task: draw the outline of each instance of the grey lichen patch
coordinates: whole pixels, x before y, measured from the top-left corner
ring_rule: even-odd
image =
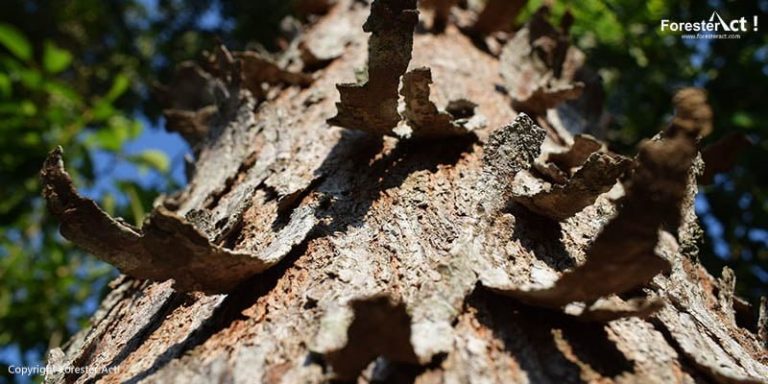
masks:
[[[531,168],[535,160],[540,154],[546,134],[544,130],[533,122],[533,120],[524,113],[520,113],[512,123],[496,130],[490,135],[483,147],[483,163],[482,174],[478,182],[478,189],[483,191],[478,197],[478,209],[487,213],[497,212],[505,206],[509,197],[516,175],[520,172]]]
[[[414,138],[427,137],[445,137],[466,135],[469,131],[467,126],[468,119],[457,117],[448,112],[441,112],[430,100],[430,85],[433,81],[430,68],[422,67],[410,71],[403,76],[403,85],[400,92],[405,100],[405,110],[403,115],[411,129],[410,137]],[[456,108],[463,112],[464,108]],[[470,115],[475,113],[471,110]]]
[[[340,103],[337,103],[338,115],[328,120],[329,124],[351,129],[356,129],[379,135],[393,135],[393,130],[402,119],[397,110],[400,79],[407,69],[413,44],[413,32],[418,20],[418,12],[416,8],[416,0],[376,0],[372,3],[370,16],[363,27],[364,31],[372,33],[369,41],[368,58],[368,74],[366,82],[355,84],[339,84]]]
[[[522,170],[530,169],[535,159],[540,155],[546,132],[540,127],[525,113],[520,113],[512,123],[493,132],[484,146],[483,164],[484,162],[484,173],[503,182],[506,186],[510,186],[515,175]]]
[[[585,85],[572,79],[575,69],[568,66],[574,62],[568,57],[576,55],[576,49],[570,46],[566,28],[557,29],[547,22],[548,8],[542,7],[534,15],[531,21],[510,40],[503,49],[500,59],[501,63],[501,73],[516,110],[527,112],[537,116],[545,114],[546,110],[552,108],[565,101],[579,98]]]
[[[198,290],[216,293],[227,292],[246,279],[265,270],[279,261],[289,250],[279,249],[281,256],[272,254],[261,257],[224,248],[210,243],[207,237],[183,218],[161,206],[155,209],[140,229],[131,226],[118,219],[113,219],[91,200],[80,196],[74,188],[71,178],[64,169],[61,147],[50,153],[41,172],[43,183],[43,194],[51,211],[61,222],[60,230],[63,236],[97,257],[115,266],[123,272],[135,278],[159,281],[173,279],[175,288],[182,291]]]

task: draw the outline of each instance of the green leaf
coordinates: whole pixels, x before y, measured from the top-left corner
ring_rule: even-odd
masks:
[[[96,122],[106,120],[110,117],[115,114],[115,110],[113,106],[108,102],[102,99],[95,102],[92,107],[91,111],[91,115],[92,120]]]
[[[47,81],[44,87],[51,97],[55,98],[57,103],[67,103],[70,109],[73,105],[79,109],[82,102],[81,96],[72,88],[66,84],[53,81]]]
[[[97,131],[88,137],[87,142],[88,146],[95,149],[101,149],[114,152],[119,151],[122,146],[124,139],[124,135],[118,130],[113,130],[106,128],[104,128]]]
[[[129,78],[123,74],[118,74],[114,79],[111,87],[108,92],[103,98],[111,102],[114,101],[124,93],[128,88],[130,84]]]
[[[0,96],[7,98],[11,96],[12,92],[12,85],[10,80],[8,76],[2,73],[0,73]]]
[[[72,55],[67,51],[57,47],[53,42],[46,41],[44,45],[43,58],[43,66],[46,71],[50,73],[58,73],[66,69],[71,63],[72,59]]]
[[[0,291],[0,317],[5,317],[10,312],[11,306],[11,298],[12,294],[9,289],[5,289],[2,291]]]
[[[32,48],[29,42],[23,34],[23,33],[11,25],[4,23],[0,23],[0,44],[6,47],[12,54],[25,61],[32,59]]]
[[[113,216],[115,215],[116,207],[116,201],[113,195],[107,192],[103,197],[100,205],[102,206],[105,211],[109,214]]]
[[[19,105],[19,111],[20,111],[22,115],[29,116],[34,116],[37,112],[37,108],[35,104],[31,101],[29,100],[23,100]]]
[[[33,68],[24,68],[17,72],[16,74],[23,85],[28,88],[32,90],[40,88],[44,84],[42,75],[39,71]]]
[[[86,139],[86,145],[92,149],[102,149],[114,152],[118,152],[124,143],[129,140],[134,139],[140,135],[143,128],[140,122],[136,120],[129,119],[122,115],[114,115],[109,118],[106,126],[97,130]]]
[[[127,183],[127,185],[123,186],[128,197],[131,211],[134,218],[135,225],[140,226],[144,218],[145,212],[142,202],[136,187],[131,183]]]
[[[146,166],[162,172],[167,172],[169,169],[169,161],[165,153],[159,150],[149,149],[137,154],[128,156],[128,160],[140,166]]]
[[[731,121],[733,125],[749,128],[755,127],[755,121],[751,114],[743,111],[739,111],[732,116]]]

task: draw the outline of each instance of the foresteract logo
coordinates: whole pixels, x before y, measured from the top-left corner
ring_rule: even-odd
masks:
[[[746,17],[742,17],[730,20],[724,20],[715,10],[708,20],[703,20],[696,22],[678,22],[667,19],[661,19],[660,28],[662,32],[672,31],[673,32],[684,32],[683,37],[694,38],[740,38],[741,34],[749,32],[754,32],[758,31],[758,16],[751,16],[751,20]]]

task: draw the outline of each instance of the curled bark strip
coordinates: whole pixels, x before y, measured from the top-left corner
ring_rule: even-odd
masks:
[[[335,6],[336,0],[298,0],[294,2],[293,6],[296,12],[300,15],[319,15],[327,13],[331,7]]]
[[[747,136],[742,133],[730,133],[714,143],[706,147],[702,151],[702,157],[705,164],[704,172],[699,179],[699,183],[706,185],[712,182],[716,174],[730,171],[738,160],[743,151],[751,147],[753,143]]]
[[[734,299],[736,283],[736,277],[734,271],[728,267],[724,267],[721,276],[718,280],[719,291],[718,292],[718,302],[719,308],[724,317],[726,318],[731,326],[735,326],[736,324],[734,305]]]
[[[329,124],[351,129],[356,129],[379,135],[392,135],[392,129],[397,126],[401,118],[397,110],[400,77],[404,74],[410,61],[413,42],[413,32],[418,20],[418,12],[416,8],[416,0],[375,0],[371,7],[371,15],[363,27],[364,31],[372,33],[369,41],[368,60],[368,80],[362,84],[337,84],[340,95],[340,101],[337,105],[338,112],[336,116],[328,120]]]
[[[661,231],[656,249],[675,264],[671,275],[656,275],[649,287],[669,303],[647,321],[630,316],[604,324],[579,324],[589,311],[577,317],[514,303],[518,300],[474,289],[479,279],[486,288],[551,287],[567,269],[583,263],[588,247],[618,210],[614,199],[625,190],[617,187],[571,219],[560,223],[533,215],[501,201],[510,184],[482,183],[489,180],[509,181],[508,174],[482,163],[502,151],[512,156],[495,158],[510,172],[527,168],[539,152],[539,130],[509,128],[497,134],[500,142],[481,148],[473,140],[445,140],[427,145],[340,129],[318,130],[333,113],[336,88],[365,57],[368,37],[359,27],[368,16],[370,1],[338,0],[338,6],[306,30],[310,43],[334,25],[349,38],[328,39],[328,46],[338,47],[344,56],[315,74],[318,80],[305,92],[293,87],[274,91],[260,106],[247,90],[229,99],[198,152],[195,177],[183,193],[174,195],[175,212],[206,234],[213,244],[261,255],[267,246],[283,247],[263,254],[276,255],[290,248],[289,258],[225,295],[175,294],[169,281],[157,284],[122,278],[93,319],[93,328],[78,334],[55,364],[93,367],[81,375],[64,375],[67,382],[220,382],[317,383],[332,381],[330,370],[344,371],[312,351],[333,352],[371,339],[349,331],[356,315],[347,303],[385,292],[398,301],[381,305],[389,327],[398,326],[397,336],[381,333],[371,344],[397,339],[407,352],[402,304],[410,321],[410,344],[421,365],[392,363],[388,356],[377,359],[355,380],[363,382],[572,382],[705,382],[704,371],[726,365],[728,370],[756,372],[749,377],[766,377],[760,343],[748,330],[727,326],[718,309],[713,279],[696,262],[696,239],[701,235],[694,213],[695,171],[689,172],[683,224],[678,230],[679,246],[667,231]],[[494,127],[502,127],[516,117],[493,86],[499,83],[497,58],[480,52],[473,41],[449,26],[445,35],[414,34],[414,61],[431,66],[437,80],[430,90],[441,109],[446,101],[470,97]],[[540,121],[561,118],[563,129],[547,130],[553,144],[568,144],[568,132],[588,132],[566,120],[561,110],[575,105],[569,102],[536,118]],[[610,317],[591,318],[600,322],[619,315],[644,316],[642,305],[622,313],[623,303],[608,304],[616,295],[581,304],[595,314],[610,311]],[[690,316],[680,332],[672,333],[662,324],[664,311]],[[312,341],[334,322],[338,330],[324,348],[315,349]],[[701,367],[678,346],[689,345],[688,353],[707,354],[722,349],[714,358],[703,357],[710,367]],[[484,202],[505,204],[501,210],[479,210]],[[490,130],[477,133],[482,144],[489,143]],[[316,237],[302,239],[304,231],[314,227]],[[572,120],[597,121],[574,112]],[[393,356],[378,344],[372,352]],[[562,173],[566,181],[579,166]],[[367,360],[349,353],[354,364]],[[468,12],[455,10],[459,23]],[[676,246],[663,249],[664,237]],[[455,117],[459,108],[443,107]],[[688,336],[685,332],[692,322],[696,328]],[[392,369],[389,378],[379,372]]]
[[[629,159],[604,153],[593,153],[578,171],[563,184],[551,184],[538,191],[531,193],[531,188],[525,188],[525,185],[516,185],[513,195],[513,200],[525,206],[533,212],[561,221],[571,217],[593,203],[599,195],[608,191],[616,183],[618,178],[628,170],[631,164]]]
[[[568,173],[574,168],[582,166],[592,154],[603,148],[603,144],[590,135],[584,134],[574,135],[574,143],[567,151],[559,153],[549,153],[547,160],[553,163],[562,170]]]
[[[306,70],[319,68],[342,55],[346,46],[357,36],[357,28],[356,17],[349,17],[350,14],[358,14],[348,12],[351,0],[339,0],[329,10],[328,14],[310,27],[307,33],[300,37],[298,48],[300,56]]]
[[[638,157],[638,166],[630,181],[625,185],[626,195],[618,202],[619,211],[616,217],[608,223],[586,252],[587,258],[585,263],[564,274],[550,287],[541,289],[526,287],[501,291],[531,304],[553,307],[561,307],[572,302],[589,302],[607,295],[625,292],[646,283],[657,274],[670,268],[669,262],[655,253],[659,229],[663,226],[678,227],[681,217],[681,203],[686,195],[689,170],[697,153],[694,140],[689,135],[679,134],[662,140],[648,141],[642,145]]]
[[[433,9],[434,13],[433,22],[432,27],[434,31],[439,32],[443,31],[447,25],[450,14],[451,8],[457,4],[459,0],[422,0],[421,4],[425,8]]]
[[[216,100],[218,95],[227,94],[227,90],[225,84],[193,62],[184,62],[178,65],[172,81],[167,85],[156,85],[154,92],[157,99],[165,108],[163,112],[166,122],[166,130],[173,132],[178,132],[191,144],[195,144],[203,140],[207,135],[212,117],[217,113]]]
[[[293,72],[281,68],[278,64],[257,52],[249,51],[234,53],[234,58],[242,62],[241,73],[243,86],[251,91],[253,95],[260,99],[264,98],[264,91],[263,84],[275,85],[276,84],[285,84],[305,86],[310,84],[312,80],[311,76],[303,73]]]
[[[704,137],[710,134],[713,128],[713,112],[707,101],[707,92],[699,88],[684,88],[676,92],[672,102],[675,106],[675,116],[672,121],[671,128],[680,128],[686,131],[693,132],[697,132],[700,137]]]
[[[281,84],[305,86],[311,84],[312,76],[302,73],[292,72],[281,68],[272,60],[256,52],[250,51],[230,53],[224,46],[219,46],[215,54],[210,55],[206,64],[207,71],[193,62],[184,62],[178,66],[172,82],[166,86],[156,86],[156,93],[159,100],[166,108],[163,112],[167,122],[165,127],[172,132],[178,132],[191,144],[197,144],[207,136],[214,116],[219,112],[220,103],[230,95],[233,86],[245,86],[257,100],[264,100],[267,86]]]
[[[488,0],[472,29],[481,34],[489,34],[497,31],[510,29],[518,15],[527,2],[527,0]]]
[[[209,105],[198,110],[190,110],[168,109],[164,110],[163,114],[166,120],[166,129],[171,132],[177,132],[189,143],[193,145],[203,140],[208,133],[210,125],[214,116],[215,116],[219,109],[214,105]]]
[[[332,327],[346,327],[346,340],[339,345],[327,350],[316,350],[325,356],[326,360],[331,366],[337,379],[350,380],[356,378],[365,367],[379,356],[384,357],[393,362],[410,363],[419,362],[410,343],[411,333],[411,321],[404,304],[393,302],[389,296],[383,295],[378,295],[371,297],[356,299],[349,303],[352,316],[343,316],[324,321]],[[337,328],[334,332],[339,333]]]
[[[51,152],[45,163],[41,173],[43,184],[43,193],[51,213],[61,220],[62,224],[60,229],[63,236],[78,244],[83,248],[91,253],[98,254],[106,261],[129,273],[139,272],[149,274],[154,274],[154,270],[142,259],[146,257],[145,252],[140,243],[140,233],[138,229],[122,221],[111,218],[91,200],[81,197],[76,191],[69,176],[63,168],[62,150],[59,146]],[[136,258],[123,258],[124,254],[136,254]],[[100,228],[99,232],[93,229]]]
[[[622,318],[629,317],[646,318],[661,309],[665,304],[664,300],[658,297],[653,297],[633,298],[625,301],[616,296],[612,296],[607,298],[601,298],[588,306],[581,303],[574,305],[567,305],[563,311],[568,314],[581,318],[579,319],[600,322],[607,322]]]
[[[155,93],[158,100],[162,104],[168,109],[197,110],[216,103],[216,92],[225,92],[224,84],[214,76],[206,71],[194,62],[187,61],[179,64],[176,68],[172,81],[166,85],[159,85],[155,87]]]
[[[574,60],[568,60],[568,56],[575,56],[577,50],[571,47],[565,34],[548,23],[546,19],[548,12],[543,6],[534,16],[527,26],[516,33],[514,38],[507,43],[503,49],[501,57],[501,73],[516,109],[536,115],[543,115],[547,110],[565,101],[580,97],[584,88],[584,83],[574,81],[575,68],[567,68],[566,64],[575,64]]]
[[[118,219],[112,218],[91,200],[80,196],[74,188],[71,178],[64,169],[61,147],[51,152],[42,169],[43,193],[50,210],[60,221],[62,235],[95,256],[115,266],[123,272],[135,278],[159,281],[174,279],[176,289],[185,291],[198,290],[214,293],[227,292],[246,279],[265,270],[279,261],[288,252],[284,250],[261,257],[228,249],[211,244],[206,236],[183,218],[160,206],[153,211],[140,230]]]
[[[457,119],[448,112],[440,112],[434,104],[429,99],[432,80],[431,69],[423,67],[412,70],[403,76],[403,86],[400,94],[405,98],[405,109],[404,116],[411,128],[410,136],[414,138],[423,137],[434,137],[459,136],[467,134],[469,130],[461,123],[468,120]]]

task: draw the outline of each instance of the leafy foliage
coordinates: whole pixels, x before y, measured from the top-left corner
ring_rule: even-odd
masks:
[[[71,172],[86,189],[98,178],[108,177],[104,172],[98,175],[92,154],[98,151],[107,153],[116,162],[132,162],[154,172],[168,173],[168,161],[165,154],[150,150],[133,154],[124,153],[124,144],[142,134],[142,125],[115,105],[126,91],[130,81],[126,75],[116,75],[111,85],[103,95],[85,95],[78,92],[65,78],[72,73],[73,54],[47,39],[36,45],[14,26],[0,22],[0,122],[0,177],[3,181],[0,189],[0,278],[4,283],[0,289],[0,345],[14,345],[26,354],[27,360],[38,360],[48,346],[55,346],[83,326],[86,319],[94,311],[98,296],[94,296],[114,273],[110,267],[75,249],[58,235],[57,224],[49,219],[40,196],[39,169],[49,149],[61,144],[74,161],[69,164]],[[98,197],[115,214],[139,222],[156,191],[148,191],[146,186],[130,185],[136,191],[114,196],[110,192]],[[108,203],[120,199],[120,204]]]

